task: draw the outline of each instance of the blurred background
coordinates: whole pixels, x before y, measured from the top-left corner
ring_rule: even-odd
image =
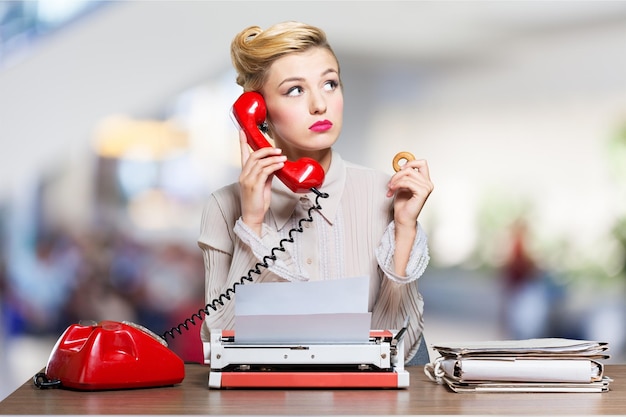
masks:
[[[43,1],[0,1],[0,394],[2,399],[44,366],[54,343],[68,325],[81,320],[131,320],[162,334],[203,306],[203,264],[197,240],[202,208],[212,190],[238,179],[239,161],[237,134],[227,113],[240,91],[230,64],[229,43],[235,34],[248,25],[266,26],[285,20],[301,20],[324,28],[340,60],[345,98],[344,130],[337,147],[346,159],[391,173],[394,153],[408,151],[428,160],[435,189],[420,219],[429,235],[432,262],[419,284],[425,299],[425,334],[429,345],[451,341],[543,337],[585,338],[609,342],[612,363],[624,363],[626,354],[626,1],[500,2],[379,2],[101,1],[47,0]],[[172,347],[186,361],[202,360],[197,328],[171,341]]]

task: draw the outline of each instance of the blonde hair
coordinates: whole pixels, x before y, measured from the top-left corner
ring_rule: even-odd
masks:
[[[248,27],[235,36],[231,44],[231,58],[237,74],[236,82],[246,91],[259,91],[266,79],[267,72],[274,61],[287,54],[292,53],[303,52],[313,47],[319,47],[327,49],[337,59],[327,40],[325,32],[316,27],[298,22],[290,21],[276,24],[263,31],[259,26]]]

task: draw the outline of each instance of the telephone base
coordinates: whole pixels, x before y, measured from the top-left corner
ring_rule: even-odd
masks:
[[[124,322],[105,321],[92,325],[72,324],[63,334],[54,346],[46,367],[45,376],[49,381],[57,381],[60,387],[87,391],[153,387],[174,385],[180,383],[184,378],[184,363],[158,336],[135,324]]]

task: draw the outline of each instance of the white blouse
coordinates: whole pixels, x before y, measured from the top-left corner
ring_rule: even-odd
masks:
[[[303,233],[292,233],[294,241],[282,244],[286,251],[275,251],[277,259],[269,262],[269,269],[261,268],[261,274],[251,273],[254,282],[325,280],[359,276],[370,276],[369,309],[372,314],[371,329],[400,329],[408,316],[409,324],[405,337],[405,361],[409,361],[417,351],[419,338],[423,329],[423,299],[418,291],[417,280],[424,272],[429,261],[427,238],[419,223],[405,276],[399,276],[394,273],[393,256],[395,247],[393,213],[393,199],[386,196],[388,175],[344,161],[337,152],[333,152],[331,164],[320,191],[328,194],[329,198],[318,198],[321,210],[311,210],[312,222],[302,222]],[[272,184],[272,200],[264,221],[261,238],[253,232],[242,222],[239,186],[236,182],[213,193],[203,213],[198,243],[203,252],[205,271],[206,302],[210,303],[235,284],[284,239],[292,228],[297,227],[300,219],[308,217],[308,209],[315,204],[316,193],[294,194],[275,177]],[[209,341],[209,329],[234,329],[234,296],[210,313],[203,323],[201,337],[203,341]]]

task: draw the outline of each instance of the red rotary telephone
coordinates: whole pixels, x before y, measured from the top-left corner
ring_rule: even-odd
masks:
[[[161,338],[143,327],[129,322],[104,321],[97,324],[75,324],[70,326],[59,339],[54,347],[46,367],[45,373],[36,375],[36,385],[43,388],[58,386],[79,390],[101,390],[165,386],[179,384],[185,377],[184,363],[167,345]]]
[[[257,92],[245,92],[236,100],[231,111],[237,126],[245,132],[249,146],[254,150],[271,146],[264,134],[259,130],[259,126],[266,120],[266,106],[263,97]],[[304,193],[309,192],[311,188],[317,188],[321,186],[324,180],[324,171],[317,161],[311,158],[304,157],[294,161],[286,161],[284,167],[274,174],[290,189],[296,193]]]

